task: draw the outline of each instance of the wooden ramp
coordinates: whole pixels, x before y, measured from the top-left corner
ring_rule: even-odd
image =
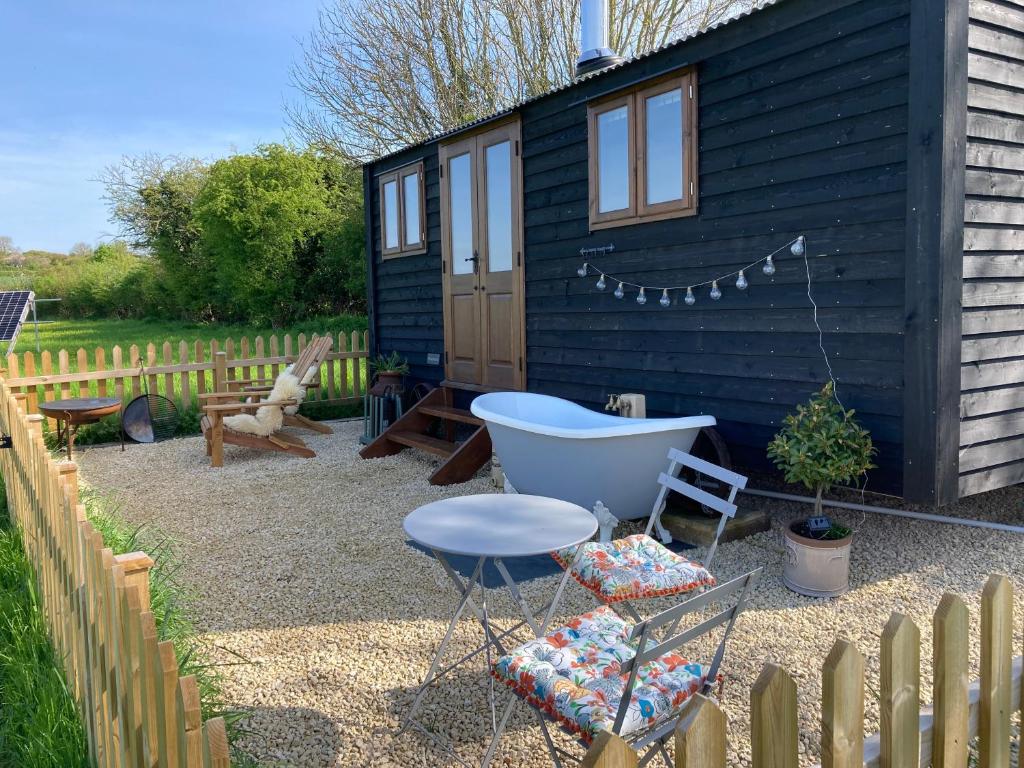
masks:
[[[363,459],[377,458],[395,454],[407,448],[412,448],[443,457],[447,460],[428,479],[434,486],[467,482],[491,457],[491,441],[484,422],[473,415],[467,410],[453,407],[453,390],[442,387],[430,392],[372,442],[359,452]],[[456,432],[459,424],[471,425],[474,429],[468,439],[456,441]],[[440,423],[443,436],[439,437],[431,433],[434,427]]]

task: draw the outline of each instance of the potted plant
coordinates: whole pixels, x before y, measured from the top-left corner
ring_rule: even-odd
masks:
[[[386,356],[379,354],[368,364],[375,375],[376,383],[373,389],[379,389],[382,393],[389,388],[391,393],[397,393],[401,391],[403,377],[409,373],[409,366],[407,362],[396,350]]]
[[[832,484],[848,484],[861,477],[874,466],[871,460],[875,452],[869,433],[856,422],[853,410],[845,410],[835,397],[831,381],[785,419],[783,427],[768,446],[768,455],[783,472],[787,482],[802,484],[815,493],[814,514],[811,518],[795,521],[784,532],[787,555],[783,578],[788,587],[802,594],[825,597],[839,595],[849,587],[849,556],[853,538],[851,529],[827,519],[823,513],[823,493]]]

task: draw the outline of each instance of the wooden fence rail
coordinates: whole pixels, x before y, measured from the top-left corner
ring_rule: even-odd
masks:
[[[197,407],[198,395],[213,389],[215,358],[220,350],[226,353],[229,379],[273,378],[304,349],[307,341],[305,333],[294,337],[288,334],[277,336],[234,339],[190,342],[132,345],[126,350],[116,345],[109,353],[99,346],[91,353],[80,347],[73,355],[67,350],[60,350],[56,356],[45,350],[37,358],[34,352],[8,355],[6,383],[13,391],[26,394],[26,413],[38,413],[38,403],[71,397],[117,397],[125,401],[142,394],[144,385],[150,392],[170,397],[183,411]],[[331,352],[321,370],[321,387],[308,393],[307,401],[332,405],[360,403],[365,388],[368,333],[354,331],[350,334],[340,333],[334,338]]]
[[[1011,749],[1011,717],[1024,707],[1022,676],[1024,654],[1012,658],[1013,588],[1007,576],[991,575],[983,590],[980,645],[981,677],[969,683],[969,615],[961,597],[945,594],[933,616],[933,707],[920,707],[920,630],[910,618],[894,612],[881,635],[880,732],[864,738],[864,658],[855,644],[839,639],[822,666],[821,747],[822,761],[817,768],[916,768],[930,766],[937,768],[1009,768]],[[750,694],[750,722],[753,768],[798,768],[798,688],[793,677],[780,666],[766,663]],[[688,704],[675,733],[675,768],[726,768],[727,725],[725,715],[712,700],[697,695]],[[604,732],[593,743],[582,765],[586,768],[636,768],[640,756],[618,737]],[[977,738],[976,762],[969,763],[969,747],[972,739]]]
[[[11,436],[12,448],[0,451],[0,460],[10,516],[23,532],[24,545],[33,567],[48,631],[85,727],[92,764],[101,768],[221,768],[230,764],[224,719],[201,720],[197,682],[192,675],[181,676],[171,641],[159,641],[153,614],[150,609],[149,570],[154,562],[143,552],[115,555],[86,518],[85,507],[79,503],[76,464],[55,461],[43,443],[42,416],[26,414],[27,393],[16,393],[4,382],[0,382],[0,431]]]

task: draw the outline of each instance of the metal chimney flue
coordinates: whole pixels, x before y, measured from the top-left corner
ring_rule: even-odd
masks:
[[[581,0],[581,53],[575,68],[575,76],[578,78],[588,73],[597,71],[620,63],[624,60],[609,47],[609,19],[608,0]]]

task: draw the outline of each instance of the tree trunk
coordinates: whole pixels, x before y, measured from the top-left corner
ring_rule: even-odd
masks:
[[[823,515],[822,497],[824,489],[824,486],[819,486],[816,491],[815,502],[814,508],[815,512],[814,511],[815,517]]]

